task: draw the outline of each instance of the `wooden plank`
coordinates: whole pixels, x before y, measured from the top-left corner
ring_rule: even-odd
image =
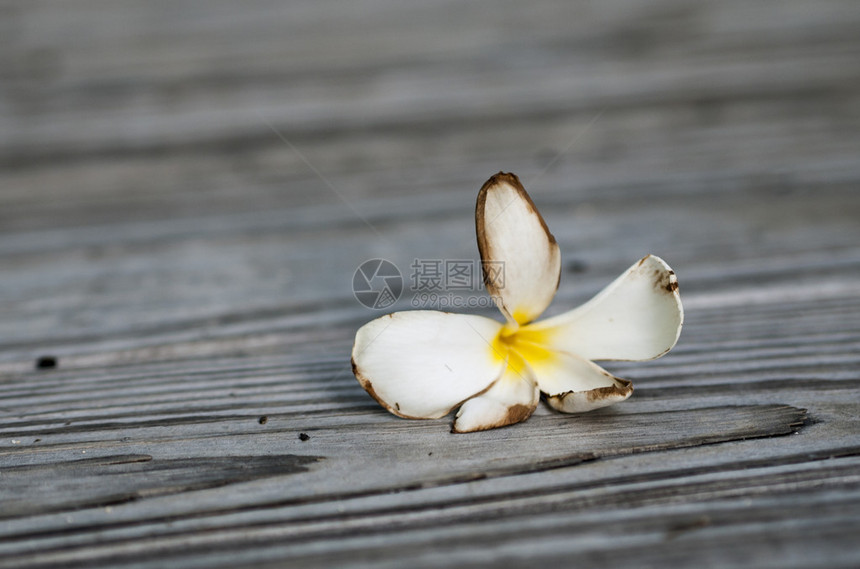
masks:
[[[0,567],[458,567],[558,565],[632,567],[855,567],[860,565],[860,284],[860,67],[860,4],[851,0],[800,0],[606,1],[586,6],[555,0],[496,6],[359,0],[334,10],[315,2],[196,3],[49,1],[0,5]],[[623,404],[582,416],[560,416],[541,405],[528,423],[466,436],[449,434],[450,420],[406,421],[387,414],[358,386],[347,362],[355,329],[378,314],[355,303],[350,286],[354,269],[365,259],[384,256],[408,274],[413,259],[477,259],[473,222],[474,195],[484,179],[501,168],[519,173],[561,245],[564,268],[552,315],[580,304],[646,252],[665,256],[679,276],[686,312],[685,329],[673,353],[655,362],[607,362],[608,369],[635,382],[635,395]],[[395,308],[414,308],[409,290]]]
[[[579,469],[578,461],[540,466],[534,464],[525,480],[514,471],[469,478],[471,486],[505,482],[506,489],[460,489],[463,498],[453,500],[449,492],[439,493],[450,484],[463,484],[465,480],[450,480],[442,484],[415,484],[401,489],[391,485],[380,491],[327,495],[319,491],[312,496],[284,497],[264,505],[222,507],[202,517],[200,512],[184,516],[164,512],[141,527],[139,516],[122,523],[118,507],[109,507],[101,513],[103,527],[88,525],[72,531],[73,516],[58,520],[63,533],[45,532],[46,523],[42,521],[40,534],[24,535],[7,542],[15,549],[15,541],[36,540],[40,554],[13,558],[20,563],[37,562],[53,556],[65,563],[78,555],[76,548],[51,550],[78,534],[72,541],[98,539],[98,545],[86,555],[95,560],[123,549],[123,543],[141,546],[139,532],[145,532],[147,549],[172,548],[179,542],[194,541],[202,553],[220,542],[226,550],[246,540],[249,531],[258,537],[253,544],[258,554],[271,546],[280,555],[285,540],[296,545],[292,547],[298,555],[317,544],[330,550],[333,539],[342,544],[333,550],[368,550],[362,535],[408,533],[407,543],[416,539],[433,549],[439,536],[428,536],[422,528],[447,528],[443,533],[456,546],[464,530],[487,539],[496,532],[484,527],[495,519],[503,519],[498,530],[513,539],[525,539],[531,532],[515,524],[517,518],[533,519],[537,514],[570,511],[577,526],[608,532],[618,523],[611,512],[615,509],[622,519],[639,519],[637,532],[645,530],[648,509],[663,503],[680,503],[695,507],[668,520],[664,538],[675,539],[685,526],[680,520],[696,519],[695,504],[709,511],[708,503],[729,501],[728,509],[739,509],[733,521],[726,519],[716,525],[749,522],[751,497],[766,501],[773,496],[813,488],[825,494],[816,498],[816,508],[834,496],[827,493],[840,487],[857,488],[856,447],[812,453],[738,461],[736,456],[720,465],[714,462],[714,453],[696,468],[694,458],[686,469],[673,472],[663,459],[632,470],[623,464],[585,463],[605,473],[607,465],[618,477],[595,477],[587,472],[578,473],[579,483],[570,483],[571,468]],[[542,471],[558,475],[548,488],[539,489]],[[762,445],[749,441],[746,452],[759,453]],[[760,515],[779,515],[765,505]],[[605,518],[599,522],[589,516],[589,511]],[[435,492],[436,497],[409,495]],[[561,529],[554,523],[555,531],[577,531],[571,528]],[[691,503],[684,496],[697,496]],[[829,460],[822,470],[820,460]],[[299,481],[289,487],[304,487]],[[283,492],[283,481],[276,486]],[[532,480],[525,489],[522,483]],[[392,502],[392,491],[398,497]]]

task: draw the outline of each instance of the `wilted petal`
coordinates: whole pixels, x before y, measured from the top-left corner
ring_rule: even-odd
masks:
[[[484,267],[484,277],[488,292],[496,299],[507,319],[523,324],[529,322],[541,314],[553,299],[560,277],[560,255],[558,245],[516,175],[500,172],[489,179],[480,190],[477,201],[476,214],[476,225],[478,245]]]
[[[588,302],[574,310],[523,328],[517,334],[525,340],[532,341],[591,360],[646,360],[656,358],[668,352],[677,342],[683,322],[683,312],[674,271],[661,259],[655,256],[646,256]]]
[[[519,362],[508,366],[500,379],[487,391],[466,401],[459,410],[452,431],[460,433],[484,430],[510,425],[527,419],[534,411],[539,401],[539,391],[528,369]]]
[[[445,415],[465,400],[487,389],[502,374],[505,360],[490,347],[502,325],[494,320],[478,316],[454,314],[434,311],[410,311],[389,314],[368,323],[357,331],[352,354],[353,371],[360,384],[382,405],[395,415],[408,418],[437,418]]]
[[[573,413],[585,412],[625,400],[632,394],[633,388],[631,382],[613,376],[605,370],[593,363],[570,354],[553,353],[553,357],[543,359],[531,365],[540,390],[546,394],[549,405],[562,412]]]

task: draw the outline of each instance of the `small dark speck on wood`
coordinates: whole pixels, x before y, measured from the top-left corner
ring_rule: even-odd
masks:
[[[264,415],[265,416],[261,416],[258,420],[259,424],[262,425],[266,424],[268,420],[268,417]]]
[[[37,358],[35,365],[36,369],[52,369],[58,367],[58,358],[54,356],[49,355],[45,355]]]
[[[302,441],[304,442],[309,440],[310,438],[310,436],[308,434],[304,433],[300,433],[298,438]]]

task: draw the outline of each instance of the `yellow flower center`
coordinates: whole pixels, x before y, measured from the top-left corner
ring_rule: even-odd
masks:
[[[507,359],[509,368],[518,374],[524,371],[527,362],[534,364],[553,358],[553,352],[546,347],[549,343],[549,331],[532,329],[526,326],[513,329],[510,325],[506,324],[492,341],[492,348],[495,356],[499,362]]]

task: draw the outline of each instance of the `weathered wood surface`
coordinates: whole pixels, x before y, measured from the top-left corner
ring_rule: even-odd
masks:
[[[317,2],[171,3],[85,2],[0,2],[0,567],[397,567],[566,565],[628,567],[855,567],[860,565],[860,14],[858,2],[606,1],[584,4],[544,1],[502,5],[360,2],[327,6]],[[451,435],[449,421],[404,421],[386,413],[361,389],[350,373],[349,353],[355,328],[376,315],[352,299],[351,274],[364,259],[387,257],[407,272],[412,259],[476,259],[472,211],[480,183],[500,168],[519,173],[561,244],[565,270],[552,313],[573,307],[649,251],[667,259],[679,275],[687,322],[677,349],[659,361],[609,366],[637,386],[632,400],[585,416],[562,416],[542,408],[526,423],[486,433]],[[56,369],[34,369],[37,357],[56,356]]]

